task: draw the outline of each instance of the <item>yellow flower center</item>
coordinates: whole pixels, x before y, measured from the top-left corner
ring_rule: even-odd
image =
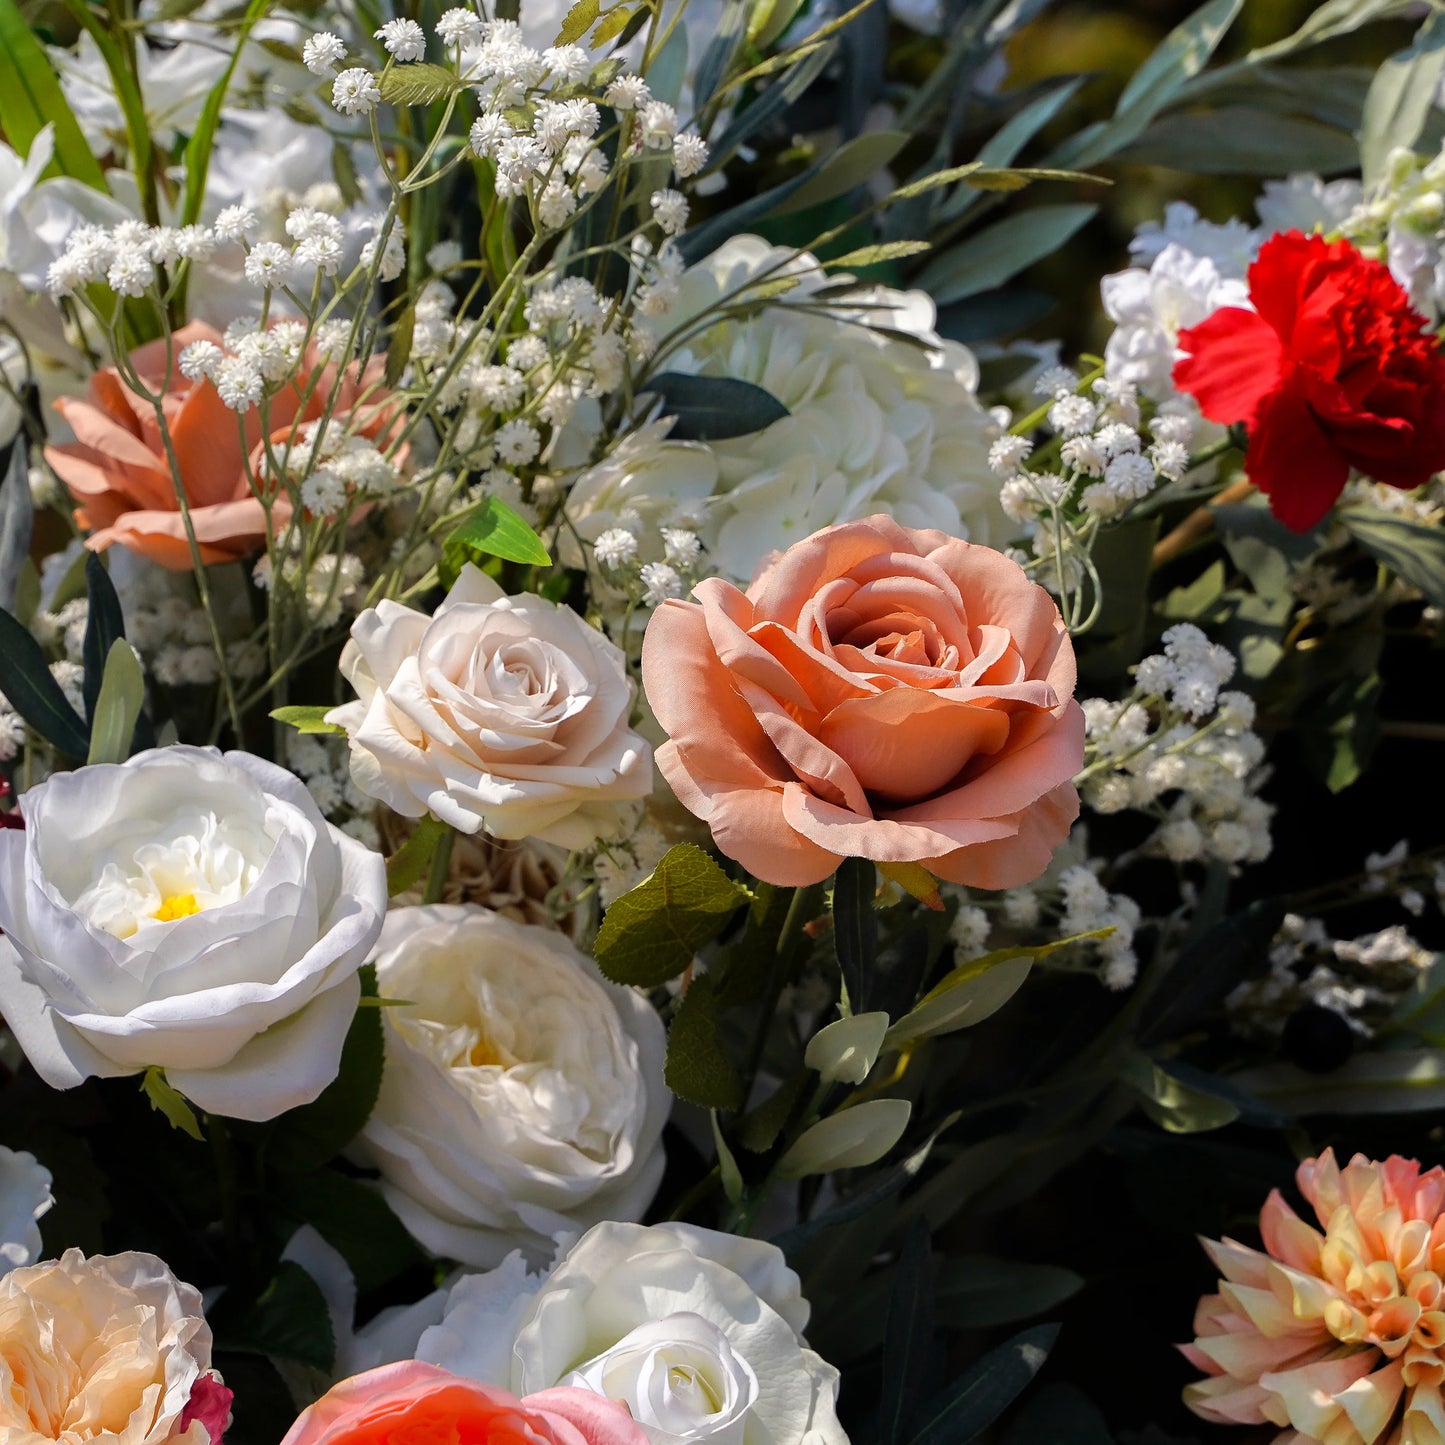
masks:
[[[165,922],[174,921],[191,915],[201,911],[201,906],[193,892],[167,896],[151,915],[154,920]]]

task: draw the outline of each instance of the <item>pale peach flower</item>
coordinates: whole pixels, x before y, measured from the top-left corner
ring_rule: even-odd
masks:
[[[178,1281],[159,1258],[143,1253],[87,1257],[73,1248],[57,1260],[14,1270],[0,1280],[0,1439],[20,1445],[57,1441],[70,1445],[218,1445],[228,1416],[231,1395],[211,1368],[211,1332],[202,1315],[200,1292]]]
[[[695,602],[665,601],[649,621],[641,661],[646,698],[669,741],[655,752],[659,769],[682,804],[708,824],[717,847],[765,882],[792,887],[820,882],[849,855],[883,863],[917,863],[949,881],[990,889],[1018,887],[1042,874],[1079,810],[1073,778],[1082,765],[1084,733],[1071,640],[1052,598],[1003,553],[879,516],[823,529],[768,561],[745,593],[716,576],[694,588]]]
[[[1438,1445],[1445,1433],[1445,1289],[1445,1169],[1422,1171],[1418,1162],[1394,1156],[1377,1163],[1357,1154],[1342,1171],[1329,1149],[1300,1166],[1295,1178],[1324,1232],[1298,1217],[1275,1190],[1260,1213],[1265,1253],[1227,1239],[1203,1243],[1223,1275],[1218,1293],[1202,1299],[1195,1317],[1195,1343],[1181,1347],[1187,1358],[1211,1377],[1186,1387],[1184,1401],[1199,1416],[1218,1423],[1278,1425],[1282,1445],[1314,1440],[1333,1445]]]
[[[169,459],[152,402],[128,388],[116,367],[104,367],[91,376],[88,398],[61,398],[55,403],[77,440],[45,448],[45,458],[76,502],[75,523],[90,533],[86,544],[97,552],[118,543],[167,568],[190,571],[192,561]],[[162,408],[203,562],[218,563],[249,557],[264,548],[265,512],[247,477],[248,457],[253,476],[260,462],[260,410],[254,406],[243,414],[245,447],[237,414],[225,405],[210,380],[190,381],[175,367],[181,351],[194,341],[222,344],[220,333],[196,321],[165,338],[132,351],[128,363],[150,391],[162,394]],[[375,439],[396,415],[378,384],[385,363],[377,357],[356,381],[354,369],[339,381],[336,368],[313,358],[268,403],[272,443],[285,445],[295,425],[321,416],[334,390],[337,394],[328,434],[350,431]],[[272,516],[278,522],[290,514],[285,497],[279,497]]]

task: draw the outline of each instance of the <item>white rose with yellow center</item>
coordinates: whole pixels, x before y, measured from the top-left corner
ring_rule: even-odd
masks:
[[[489,1273],[464,1276],[450,1289],[441,1321],[422,1332],[415,1356],[468,1377],[520,1393],[564,1385],[589,1389],[625,1404],[656,1445],[848,1445],[835,1411],[839,1373],[808,1348],[803,1336],[810,1310],[781,1251],[765,1242],[678,1223],[649,1226],[608,1222],[597,1225],[570,1247],[544,1276],[526,1276],[515,1257]]]
[[[388,600],[357,616],[340,666],[360,699],[327,713],[327,720],[345,727],[350,740],[352,778],[360,789],[408,818],[431,814],[467,834],[485,830],[495,838],[534,837],[569,848],[584,848],[617,830],[619,803],[647,796],[652,786],[651,748],[628,726],[634,691],[620,650],[576,613],[533,594],[508,597],[493,580],[468,563],[433,617]]]
[[[519,1246],[537,1261],[551,1256],[555,1235],[584,1229],[601,1218],[640,1218],[660,1184],[664,1162],[660,1138],[672,1100],[662,1081],[666,1034],[656,1013],[642,993],[608,983],[566,937],[551,929],[516,923],[474,905],[434,905],[394,910],[385,920],[377,962],[381,996],[404,1001],[384,1011],[386,1065],[378,1101],[354,1152],[381,1171],[383,1194],[413,1235],[432,1252],[476,1266],[493,1266]]]
[[[284,769],[245,753],[174,745],[141,753],[122,764],[89,766],[54,776],[24,794],[25,830],[0,830],[0,1010],[39,1075],[56,1088],[160,1066],[173,1086],[206,1112],[261,1121],[314,1099],[338,1074],[341,1046],[360,997],[359,971],[377,937],[387,902],[384,860],[325,821],[303,784]]]

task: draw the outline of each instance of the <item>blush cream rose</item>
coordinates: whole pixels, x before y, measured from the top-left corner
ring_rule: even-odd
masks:
[[[881,863],[918,863],[943,879],[998,890],[1026,884],[1043,872],[1079,810],[1073,779],[1083,763],[1084,719],[1072,696],[1077,676],[1072,645],[1055,603],[1017,564],[995,551],[933,531],[909,529],[882,515],[821,530],[767,563],[745,593],[716,577],[694,589],[695,602],[668,601],[652,616],[644,642],[642,669],[646,696],[669,741],[657,751],[657,765],[681,802],[708,825],[718,848],[765,882],[793,887],[822,881],[849,855]]]
[[[345,728],[350,740],[352,778],[361,790],[409,818],[431,813],[465,834],[485,830],[496,838],[536,837],[569,848],[585,847],[616,829],[618,803],[647,796],[653,781],[648,743],[628,726],[633,697],[624,657],[610,641],[571,610],[529,593],[510,598],[487,576],[468,563],[432,618],[388,599],[357,617],[340,666],[359,699],[327,713],[327,720]]]
[[[302,783],[283,769],[249,754],[178,745],[139,753],[124,764],[88,766],[55,776],[24,794],[26,828],[0,831],[0,1010],[38,1074],[56,1089],[160,1066],[173,1086],[208,1113],[262,1121],[313,1099],[337,1076],[342,1044],[360,997],[359,971],[379,933],[387,899],[383,858],[326,823]]]
[[[231,1394],[211,1367],[212,1338],[198,1290],[177,1280],[161,1260],[145,1252],[89,1257],[72,1248],[57,1260],[13,1270],[0,1281],[0,1439],[34,1445],[49,1441],[99,1440],[124,1445],[219,1445],[229,1414]]]
[[[383,928],[377,965],[380,993],[408,1002],[384,1012],[386,1064],[378,1101],[356,1147],[357,1157],[381,1170],[385,1198],[417,1239],[435,1253],[474,1266],[494,1266],[519,1246],[538,1262],[552,1256],[554,1235],[582,1230],[604,1218],[639,1219],[658,1187],[665,1164],[660,1139],[672,1099],[663,1082],[665,1032],[657,1013],[641,993],[608,983],[567,938],[551,929],[519,924],[477,906],[436,905],[393,910]]]

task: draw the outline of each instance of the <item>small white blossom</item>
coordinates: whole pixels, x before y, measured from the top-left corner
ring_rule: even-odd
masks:
[[[512,138],[516,132],[508,120],[499,113],[490,112],[479,117],[472,125],[469,132],[469,141],[475,154],[484,158],[494,158],[502,144]]]
[[[558,47],[550,47],[543,52],[542,58],[552,75],[568,84],[579,84],[590,77],[593,62],[586,51],[576,44],[569,44]]]
[[[630,532],[619,528],[612,528],[603,532],[595,542],[595,554],[599,565],[608,568],[624,567],[636,558],[639,546],[637,538]]]
[[[421,59],[425,51],[425,34],[417,22],[407,19],[393,19],[374,32],[373,38],[382,40],[385,50],[399,62],[406,63]]]
[[[701,541],[695,533],[687,529],[665,527],[661,531],[666,560],[678,568],[689,568],[695,564],[701,554]]]
[[[1048,412],[1048,424],[1057,432],[1067,437],[1077,436],[1091,430],[1095,422],[1097,414],[1095,406],[1085,397],[1069,393],[1059,397]]]
[[[640,75],[626,74],[617,77],[608,86],[604,94],[604,103],[619,111],[632,111],[646,103],[650,96],[649,87]]]
[[[117,252],[106,273],[107,284],[120,296],[141,296],[155,280],[154,264],[142,246],[126,246]]]
[[[332,92],[332,103],[335,109],[343,115],[366,114],[374,110],[381,100],[381,92],[374,76],[366,68],[354,67],[340,72],[333,83]]]
[[[666,234],[672,236],[680,234],[686,227],[689,209],[687,199],[677,190],[665,189],[652,193],[650,200],[655,220]]]
[[[314,517],[328,517],[339,511],[345,504],[347,495],[345,481],[330,466],[318,468],[302,484],[300,496],[304,507]]]
[[[199,340],[185,345],[180,354],[178,364],[181,374],[191,380],[214,379],[223,357],[222,349],[210,341]]]
[[[1157,473],[1171,481],[1178,481],[1188,468],[1189,452],[1186,446],[1176,441],[1159,441],[1150,448],[1149,456]]]
[[[542,225],[550,229],[559,229],[564,226],[576,211],[577,199],[572,190],[561,180],[553,178],[543,188],[537,200],[537,216]]]
[[[505,424],[495,432],[494,441],[498,457],[507,465],[524,465],[534,460],[540,449],[540,436],[536,429],[526,422],[516,420]]]
[[[648,562],[641,569],[640,576],[645,589],[643,600],[645,605],[651,607],[659,606],[663,601],[681,597],[683,589],[681,577],[671,565],[663,562]]]
[[[1104,472],[1104,486],[1113,496],[1122,500],[1136,500],[1145,496],[1152,490],[1156,479],[1154,469],[1150,461],[1137,452],[1123,452],[1108,462]]]
[[[209,260],[215,252],[217,237],[212,229],[200,225],[192,224],[183,227],[177,232],[175,244],[177,255],[183,259],[199,262]]]
[[[665,102],[653,100],[648,102],[641,107],[639,116],[642,145],[652,149],[670,149],[677,133],[678,119],[676,109]]]
[[[435,27],[438,38],[447,44],[454,44],[464,47],[481,42],[485,28],[480,17],[470,10],[458,7],[449,9],[442,14]]]
[[[308,70],[317,75],[328,75],[346,54],[346,47],[339,37],[329,32],[320,32],[308,38],[303,47],[302,60]]]
[[[425,260],[429,269],[437,273],[443,273],[460,265],[463,259],[463,249],[457,241],[445,240],[435,243],[425,254]]]
[[[222,402],[230,409],[238,411],[245,410],[258,403],[264,393],[264,380],[259,371],[242,357],[230,356],[220,362],[216,368],[215,383]]]
[[[1078,377],[1070,368],[1060,365],[1052,365],[1041,371],[1035,381],[1033,389],[1037,395],[1057,398],[1073,392],[1078,384]]]
[[[254,284],[269,288],[284,285],[294,270],[294,257],[286,248],[275,242],[261,242],[251,249],[246,258],[244,272],[246,279]]]
[[[676,136],[673,147],[673,168],[678,177],[687,178],[698,174],[706,165],[709,154],[709,149],[705,141],[694,133],[688,132]]]
[[[1032,450],[1032,443],[1026,438],[1005,434],[991,444],[988,455],[989,468],[998,476],[1006,478],[1017,472]]]
[[[1073,437],[1062,444],[1060,456],[1064,464],[1073,470],[1086,475],[1096,477],[1102,476],[1106,460],[1095,436],[1087,434]]]
[[[259,220],[253,211],[242,205],[232,205],[221,209],[213,224],[214,233],[219,240],[226,242],[242,240],[255,232],[259,225]]]

